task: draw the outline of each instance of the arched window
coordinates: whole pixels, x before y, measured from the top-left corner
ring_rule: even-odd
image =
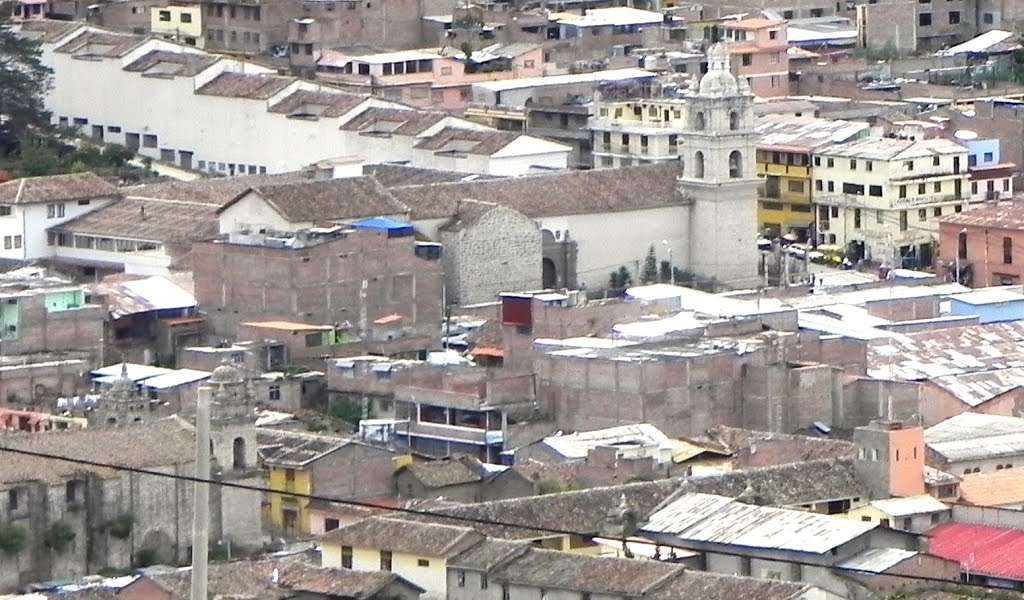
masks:
[[[246,467],[246,450],[244,437],[235,437],[233,444],[233,468],[238,469],[242,469]]]
[[[706,120],[705,116],[703,112],[696,112],[694,119],[694,129],[698,131],[703,131],[706,127]]]
[[[704,178],[704,156],[701,151],[697,151],[694,156],[694,163],[693,165],[694,177],[700,179]]]
[[[729,117],[729,126],[730,130],[735,130],[739,129],[740,120],[739,113],[735,111],[731,111]]]
[[[738,151],[732,151],[729,156],[729,174],[730,178],[742,178],[742,154]]]

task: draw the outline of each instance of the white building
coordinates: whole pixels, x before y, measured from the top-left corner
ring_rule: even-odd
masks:
[[[24,178],[0,184],[0,259],[31,260],[49,257],[52,253],[48,240],[47,228],[59,225],[118,200],[121,196],[116,187],[91,173],[81,173],[46,177]]]
[[[397,162],[474,173],[521,175],[534,170],[565,169],[570,148],[528,136],[502,133],[504,143],[486,149],[445,142],[435,147],[428,139],[447,131],[460,130],[462,137],[485,137],[496,130],[440,113],[425,113],[400,104],[350,93],[293,78],[276,76],[271,69],[160,40],[109,32],[81,24],[47,21],[23,22],[20,32],[41,41],[43,62],[54,70],[53,85],[45,101],[57,124],[75,127],[97,141],[123,144],[145,156],[187,168],[228,175],[291,172],[328,157],[356,155],[368,163]],[[398,121],[414,120],[418,125],[400,129],[375,128],[371,131],[347,126],[375,107],[411,115]]]

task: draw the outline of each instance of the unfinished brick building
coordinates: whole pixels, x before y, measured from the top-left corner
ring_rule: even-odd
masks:
[[[411,226],[402,227],[384,219],[380,227],[365,223],[352,228],[336,227],[284,234],[276,238],[272,232],[231,234],[228,238],[197,244],[194,248],[195,296],[207,312],[214,333],[231,339],[237,335],[240,323],[279,320],[326,325],[337,331],[343,330],[361,342],[361,351],[380,354],[417,356],[439,346],[441,325],[442,272],[437,245],[418,247]]]

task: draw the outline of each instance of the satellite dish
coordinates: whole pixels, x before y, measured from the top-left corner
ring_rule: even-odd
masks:
[[[974,140],[978,138],[978,134],[976,132],[969,130],[958,130],[954,132],[954,137],[959,140]]]

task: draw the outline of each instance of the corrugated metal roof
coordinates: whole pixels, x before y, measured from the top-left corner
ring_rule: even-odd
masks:
[[[1012,302],[1024,302],[1024,295],[1004,288],[986,288],[962,294],[958,294],[950,296],[950,300],[968,304],[973,306],[994,304]]]
[[[168,373],[148,378],[142,383],[145,387],[158,390],[171,388],[204,380],[211,376],[211,372],[189,369],[178,369]]]
[[[852,540],[877,526],[871,523],[844,519],[810,512],[744,504],[730,498],[705,494],[686,494],[654,513],[642,530],[651,533],[669,534],[682,542],[691,541],[821,554]]]
[[[193,295],[162,276],[153,276],[145,279],[126,281],[120,285],[149,304],[153,310],[166,310],[196,307],[197,301]]]
[[[1001,395],[1024,385],[1024,367],[1017,368],[990,370],[973,373],[969,373],[933,378],[932,382],[945,390],[964,403],[972,407],[978,406]]]
[[[672,445],[670,439],[660,430],[651,424],[642,423],[638,424],[618,426],[599,430],[552,436],[543,439],[543,443],[567,459],[585,459],[591,450],[599,446],[628,446],[636,448],[650,448],[656,456],[662,453],[670,455]]]
[[[1024,530],[962,523],[946,523],[928,531],[925,535],[930,541],[928,548],[930,554],[959,562],[964,570],[971,573],[1013,580],[1024,580],[1024,560],[1020,560],[1024,552]]]
[[[906,334],[888,339],[869,342],[868,355],[868,375],[874,378],[900,380],[921,380],[973,372],[1024,367],[1024,321],[1014,321],[961,327],[941,328]]]
[[[129,380],[138,383],[150,378],[173,372],[173,370],[165,368],[133,363],[119,363],[91,371],[94,380],[100,383],[111,383],[121,377],[123,367]]]
[[[909,558],[916,556],[918,552],[894,548],[873,548],[858,554],[837,566],[841,569],[878,574],[883,573]]]
[[[894,517],[901,517],[920,514],[924,514],[944,511],[950,508],[929,494],[899,498],[894,498],[872,501],[871,505],[884,513]]]
[[[962,413],[925,430],[924,437],[929,450],[943,457],[950,462],[957,462],[1007,456],[1016,456],[1024,454],[1024,419],[1002,416],[973,413]]]

